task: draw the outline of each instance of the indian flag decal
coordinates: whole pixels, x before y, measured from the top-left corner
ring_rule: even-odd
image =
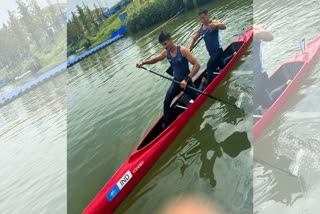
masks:
[[[128,170],[117,183],[107,194],[106,196],[109,202],[111,202],[113,199],[120,191],[128,182],[132,177],[132,175],[130,171]]]

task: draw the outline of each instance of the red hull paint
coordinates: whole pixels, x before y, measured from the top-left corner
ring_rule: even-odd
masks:
[[[160,156],[176,137],[197,110],[205,101],[207,97],[201,94],[173,123],[151,142],[140,150],[137,149],[146,137],[155,127],[162,117],[161,116],[139,143],[128,159],[95,197],[83,212],[83,213],[88,214],[112,213],[117,207],[132,190],[136,185],[140,181],[153,165]],[[228,64],[205,90],[206,93],[210,93],[215,89],[238,59],[242,54],[252,40],[253,31],[251,27],[250,29],[246,31],[246,37],[241,36],[235,41],[241,41],[245,42],[233,58]],[[125,185],[119,192],[116,186],[121,179],[122,179]],[[106,195],[114,195],[112,200],[109,202]],[[126,178],[122,177],[126,174]],[[110,192],[114,190],[113,194]]]
[[[267,111],[260,120],[256,122],[254,126],[253,131],[254,142],[259,138],[265,129],[271,122],[274,117],[284,103],[293,92],[298,86],[301,80],[310,69],[310,67],[316,59],[320,52],[320,35],[306,46],[306,52],[304,56],[302,56],[302,52],[297,53],[292,59],[285,64],[296,62],[305,62],[301,68],[298,72],[296,76],[292,80],[292,81],[285,90]],[[281,66],[270,76],[270,79],[280,70]]]

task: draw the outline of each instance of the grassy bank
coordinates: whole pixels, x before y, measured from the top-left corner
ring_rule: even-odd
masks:
[[[0,79],[5,79],[7,83],[15,79],[14,78],[23,74],[30,70],[31,65],[38,65],[38,69],[35,70],[39,74],[43,73],[62,63],[66,60],[66,26],[59,32],[57,32],[55,39],[50,43],[48,43],[40,49],[35,47],[36,46],[31,47],[30,55],[33,56],[23,62],[18,64],[17,67],[8,69],[6,68],[0,68]]]
[[[90,37],[91,36],[86,37],[91,41],[91,46],[88,48],[91,48],[103,42],[108,39],[111,35],[111,33],[115,31],[125,24],[123,22],[122,24],[118,16],[118,15],[124,11],[124,10],[121,11],[111,16],[100,25],[99,30],[96,34],[97,35]]]
[[[74,54],[80,54],[73,51],[83,48],[83,47],[87,47],[82,50],[86,50],[96,46],[110,38],[111,34],[122,26],[126,23],[122,23],[119,18],[118,15],[126,10],[124,8],[116,13],[107,18],[104,22],[101,23],[98,30],[92,35],[92,32],[91,35],[87,32],[84,33],[84,39],[79,42],[78,42],[76,46],[75,45],[71,46],[71,44],[67,46],[67,51],[71,51]],[[88,46],[85,44],[89,41],[90,41],[90,45]]]
[[[108,18],[99,26],[99,30],[97,32],[94,36],[90,36],[86,35],[86,39],[87,38],[90,40],[91,44],[89,48],[86,49],[89,49],[93,47],[94,47],[110,38],[111,34],[125,24],[120,21],[119,16],[122,12],[126,11],[128,15],[135,12],[140,11],[141,6],[142,8],[141,2],[145,4],[151,3],[157,0],[140,0],[140,1],[136,0],[127,5],[127,7],[119,11]],[[77,49],[81,48],[81,46],[80,45]]]
[[[66,29],[64,28],[62,32],[60,32],[56,39],[51,45],[51,47],[48,47],[45,53],[45,54],[38,52],[36,54],[40,61],[43,66],[39,71],[41,73],[45,72],[58,65],[61,64],[66,61]]]

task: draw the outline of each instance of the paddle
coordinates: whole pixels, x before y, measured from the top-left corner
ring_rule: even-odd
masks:
[[[201,39],[198,39],[198,40],[193,46],[190,50],[190,53],[198,44],[208,33],[209,32],[212,30],[207,30],[205,34],[204,35],[199,38]],[[171,65],[170,66],[166,71],[166,73],[167,73],[171,76],[173,76],[173,69]]]
[[[240,108],[232,104],[220,99],[213,96],[202,91],[188,85],[186,87],[195,91],[210,98],[223,103],[226,104],[227,104],[234,107],[238,109],[240,109]],[[150,72],[156,75],[166,79],[172,82],[176,83],[180,85],[180,82],[176,80],[165,76],[153,71],[142,66],[141,68]]]

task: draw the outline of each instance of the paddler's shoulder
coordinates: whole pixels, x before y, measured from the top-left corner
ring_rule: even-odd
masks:
[[[190,52],[189,48],[183,47],[185,46],[180,46],[180,51],[183,57],[184,56],[185,56],[189,54]]]

